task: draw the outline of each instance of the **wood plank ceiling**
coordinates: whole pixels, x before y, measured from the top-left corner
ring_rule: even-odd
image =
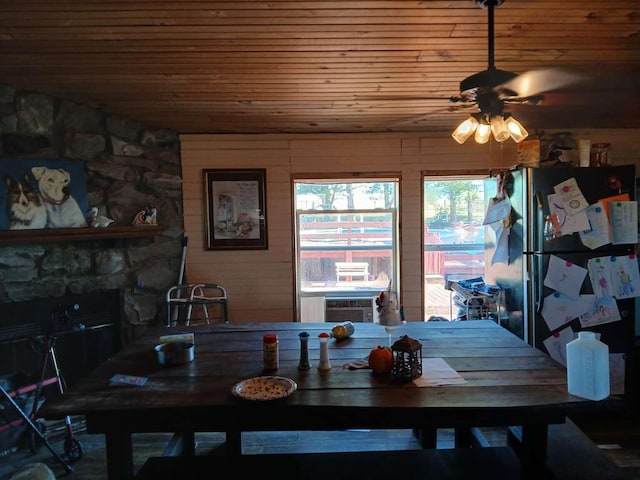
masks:
[[[307,1],[57,0],[1,0],[0,5],[0,82],[101,107],[107,112],[185,133],[274,133],[450,131],[475,108],[451,111],[449,97],[459,94],[459,81],[488,67],[488,14],[472,0],[381,0]],[[509,110],[530,129],[599,127],[604,128],[640,127],[640,0],[507,0],[495,10],[495,67],[521,73],[534,68],[561,67],[583,75],[581,82],[547,93],[539,106],[507,105]]]

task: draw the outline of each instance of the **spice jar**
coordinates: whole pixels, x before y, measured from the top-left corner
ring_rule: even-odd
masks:
[[[263,353],[264,371],[273,371],[278,369],[279,363],[279,343],[277,334],[265,334],[263,337]]]
[[[592,145],[591,166],[594,167],[601,167],[609,165],[609,151],[610,143],[595,143]]]

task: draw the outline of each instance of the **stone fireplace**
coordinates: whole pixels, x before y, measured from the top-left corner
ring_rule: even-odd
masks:
[[[9,312],[13,303],[38,301],[42,299],[117,290],[121,299],[121,323],[117,331],[123,342],[135,337],[137,330],[153,324],[164,324],[164,296],[167,289],[178,281],[183,239],[182,185],[179,141],[176,133],[165,129],[146,126],[136,121],[107,114],[94,107],[0,84],[0,157],[17,161],[28,159],[71,159],[84,161],[89,207],[98,207],[101,214],[114,219],[113,226],[130,226],[137,212],[149,205],[156,206],[158,223],[164,227],[161,232],[133,238],[103,238],[95,240],[86,240],[72,235],[62,240],[43,241],[41,236],[33,241],[27,237],[23,243],[3,242],[0,238],[0,308]],[[0,329],[12,319],[4,313],[0,315]]]

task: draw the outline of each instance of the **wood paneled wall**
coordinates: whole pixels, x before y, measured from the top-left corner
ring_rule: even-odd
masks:
[[[516,143],[477,145],[471,141],[459,146],[446,134],[390,134],[254,135],[181,135],[185,235],[189,238],[186,266],[186,281],[220,283],[228,289],[230,322],[259,321],[292,321],[296,320],[295,301],[293,209],[291,181],[293,177],[334,174],[338,177],[343,173],[386,173],[401,177],[400,208],[401,242],[401,297],[407,320],[423,320],[424,296],[422,286],[422,175],[423,171],[459,173],[469,171],[484,172],[517,164]],[[207,251],[204,247],[205,223],[202,170],[209,168],[267,168],[267,189],[268,250],[253,250]],[[605,141],[612,143],[613,164],[638,164],[640,130],[626,129],[573,132],[575,138],[591,138],[593,143]]]

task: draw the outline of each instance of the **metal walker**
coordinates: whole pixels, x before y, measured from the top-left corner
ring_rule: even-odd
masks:
[[[34,453],[44,444],[64,467],[65,471],[69,473],[74,471],[69,464],[78,461],[83,455],[81,443],[75,437],[70,416],[65,416],[65,427],[64,456],[57,453],[46,438],[44,434],[45,426],[43,422],[35,420],[37,411],[40,405],[44,387],[56,383],[60,394],[64,394],[65,384],[57,359],[55,349],[56,340],[55,331],[56,325],[68,325],[72,322],[66,307],[59,305],[53,309],[45,336],[32,339],[38,343],[42,352],[42,363],[40,379],[34,384],[21,387],[14,392],[7,392],[0,384],[0,392],[23,419],[29,428],[29,446]],[[13,398],[12,393],[16,395],[27,392],[35,390],[35,398],[31,412],[27,413],[19,406]],[[84,325],[74,325],[74,328],[83,329]],[[53,376],[47,376],[52,369]]]

